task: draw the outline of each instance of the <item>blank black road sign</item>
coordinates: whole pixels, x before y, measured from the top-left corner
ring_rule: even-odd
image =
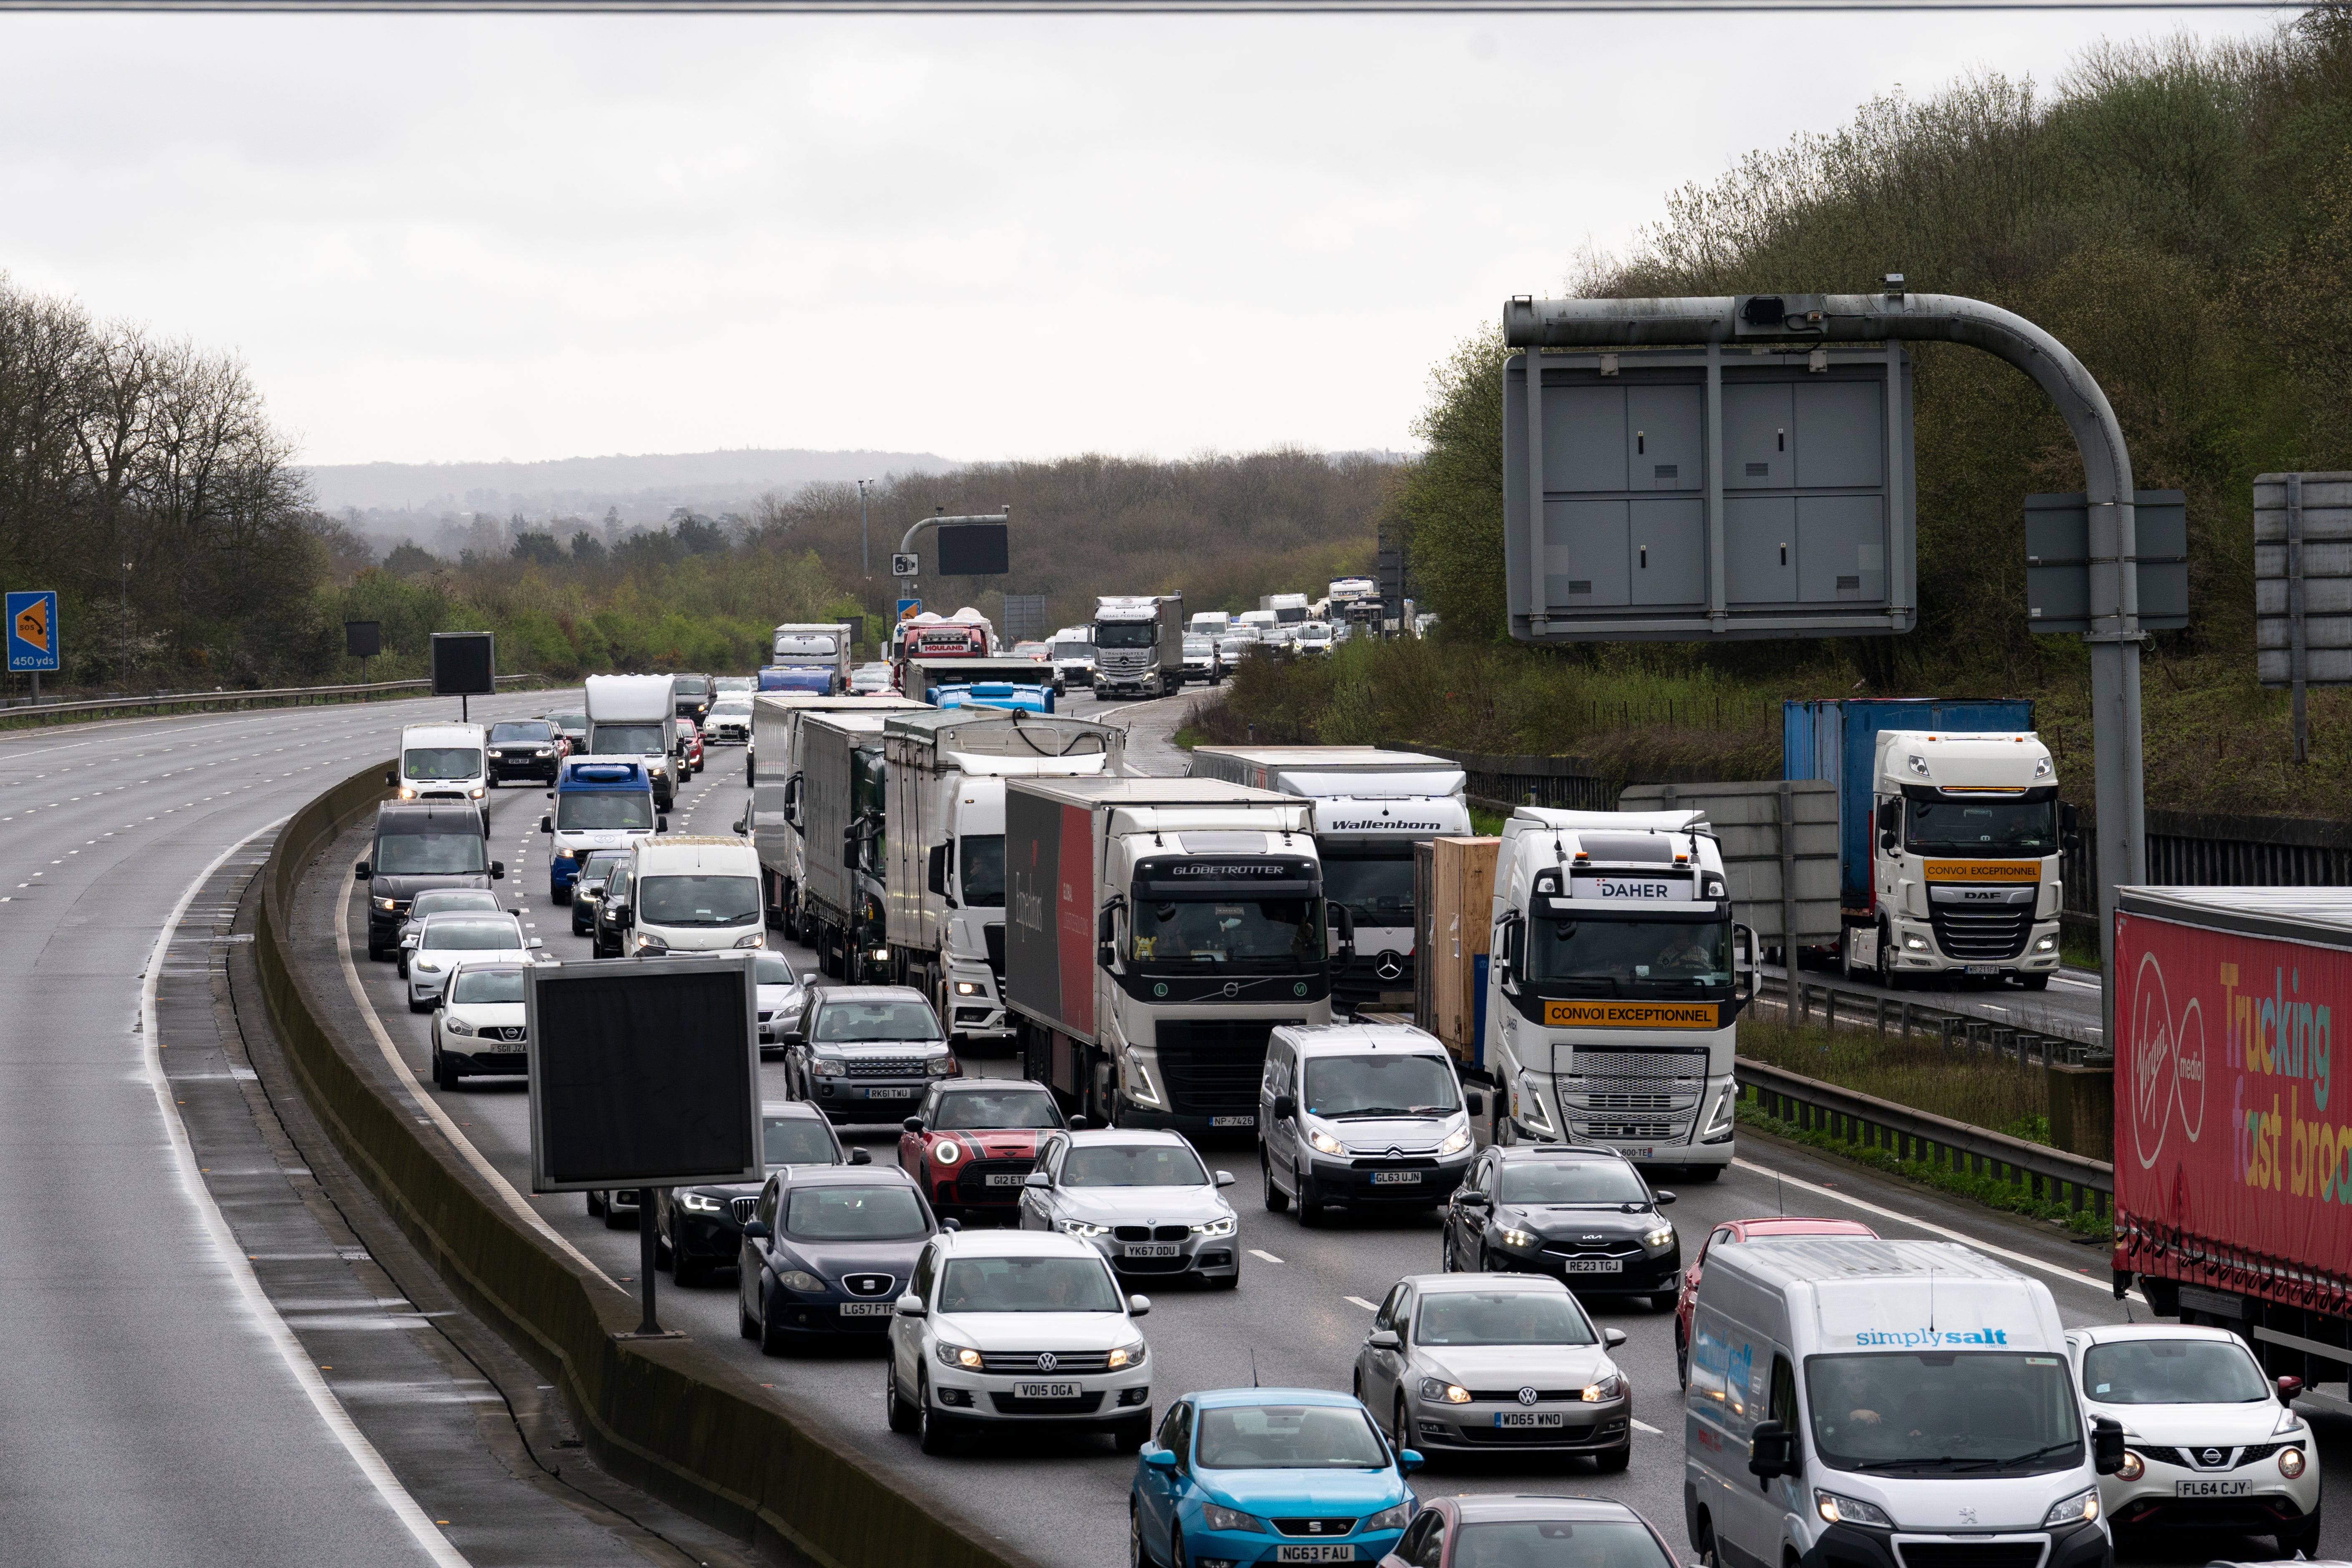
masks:
[[[1003,522],[960,522],[941,525],[938,531],[938,574],[945,576],[999,575],[1009,573],[1009,526]]]
[[[495,695],[494,633],[436,633],[431,638],[431,667],[434,695]]]
[[[380,655],[382,651],[381,622],[372,621],[348,621],[344,623],[347,640],[347,656],[356,658],[367,658]]]

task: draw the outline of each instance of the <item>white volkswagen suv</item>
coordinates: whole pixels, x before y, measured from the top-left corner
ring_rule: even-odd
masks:
[[[1148,1440],[1152,1427],[1147,1345],[1134,1321],[1150,1310],[1148,1297],[1122,1295],[1109,1265],[1092,1245],[1064,1234],[1013,1231],[948,1232],[933,1237],[922,1250],[891,1323],[884,1395],[890,1429],[916,1433],[926,1454],[945,1452],[959,1434],[1018,1426],[1053,1425],[1110,1432],[1120,1452],[1134,1453]]]

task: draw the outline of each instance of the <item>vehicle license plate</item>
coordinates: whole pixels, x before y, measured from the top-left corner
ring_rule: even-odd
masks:
[[[1063,1400],[1078,1398],[1081,1393],[1080,1385],[1073,1382],[1051,1383],[1019,1383],[1014,1385],[1014,1396],[1024,1399]]]
[[[1280,1563],[1346,1563],[1357,1561],[1353,1546],[1335,1543],[1314,1544],[1282,1544],[1277,1546],[1274,1560]]]
[[[1123,1245],[1121,1256],[1133,1258],[1172,1258],[1179,1256],[1179,1246],[1174,1243],[1130,1243]]]
[[[875,1086],[865,1089],[865,1097],[869,1100],[906,1100],[914,1098],[918,1091],[910,1087]]]
[[[1389,1184],[1411,1184],[1419,1183],[1422,1173],[1416,1170],[1400,1171],[1375,1171],[1370,1178],[1374,1185]]]
[[[1517,1411],[1503,1411],[1493,1414],[1493,1425],[1499,1428],[1556,1428],[1564,1426],[1564,1414],[1559,1412]]]
[[[986,1173],[983,1185],[994,1188],[1021,1186],[1024,1180],[1024,1174],[1020,1173]]]
[[[865,1317],[877,1317],[888,1315],[894,1309],[894,1303],[887,1301],[851,1301],[839,1304],[838,1310],[839,1315],[845,1318]]]
[[[1616,1151],[1627,1159],[1639,1161],[1651,1159],[1654,1152],[1654,1146],[1620,1146]]]
[[[1570,1273],[1599,1274],[1603,1273],[1622,1273],[1623,1266],[1622,1260],[1616,1258],[1570,1258],[1566,1261],[1566,1271]]]
[[[1972,976],[1998,976],[2000,971],[1998,965],[1972,964],[1964,966],[1964,973]]]
[[[1242,1127],[1254,1127],[1256,1123],[1256,1118],[1253,1115],[1212,1116],[1210,1125],[1213,1128]]]
[[[2175,1482],[2175,1496],[2181,1498],[2212,1498],[2242,1496],[2250,1491],[2252,1484],[2250,1480],[2211,1479],[2181,1479]]]

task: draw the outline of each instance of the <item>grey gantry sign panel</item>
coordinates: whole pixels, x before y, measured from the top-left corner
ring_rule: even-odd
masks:
[[[1512,635],[1536,640],[1706,640],[1905,633],[1916,620],[1911,374],[1907,354],[1892,343],[1879,349],[1760,350],[1705,347],[1540,355],[1539,418],[1529,418],[1527,353],[1512,357],[1506,367],[1505,467],[1507,568]],[[1531,475],[1540,460],[1540,509],[1530,508]]]
[[[1008,595],[1003,597],[1004,638],[1009,642],[1044,639],[1047,634],[1048,596],[1042,595]]]
[[[2352,472],[2307,472],[2259,474],[2252,482],[2258,677],[2265,687],[2290,688],[2297,684],[2297,662],[2302,685],[2352,684]]]
[[[2029,629],[2036,633],[2089,633],[2095,629],[2090,599],[2091,530],[2084,494],[2029,494],[2025,505]],[[2144,630],[2180,630],[2189,625],[2188,537],[2184,492],[2175,490],[2137,490],[2133,498],[2137,522],[2135,555],[2139,627]]]

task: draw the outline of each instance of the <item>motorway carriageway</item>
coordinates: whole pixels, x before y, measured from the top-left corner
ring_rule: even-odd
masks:
[[[1249,1384],[1254,1367],[1261,1383],[1344,1388],[1376,1303],[1401,1275],[1436,1270],[1436,1221],[1427,1214],[1339,1219],[1317,1230],[1265,1211],[1254,1144],[1203,1147],[1210,1166],[1233,1171],[1244,1267],[1234,1293],[1143,1283],[1155,1309],[1143,1326],[1154,1361],[1155,1411],[1183,1390]],[[884,1428],[879,1354],[864,1350],[768,1359],[738,1336],[733,1281],[682,1289],[658,1280],[659,1314],[804,1413],[1043,1563],[1076,1568],[1124,1561],[1126,1494],[1134,1461],[1116,1456],[1104,1437],[1016,1434],[936,1460]],[[1785,1212],[1860,1218],[1886,1235],[1960,1241],[1994,1250],[2049,1281],[2068,1325],[2118,1321],[2102,1248],[2071,1242],[2053,1227],[1992,1215],[1802,1150],[1753,1148],[1716,1184],[1655,1178],[1681,1199],[1672,1210],[1687,1259],[1718,1220]],[[429,1085],[429,1017],[409,1014],[394,964],[369,963],[349,864],[363,851],[355,834],[320,861],[297,905],[303,954],[323,995],[341,1005],[358,988],[368,1006],[344,1015],[346,1027],[380,1029],[453,1128],[566,1243],[634,1292],[638,1239],[588,1217],[578,1194],[528,1198],[527,1096],[520,1079],[472,1080],[454,1092]],[[1670,1312],[1605,1304],[1594,1315],[1630,1335],[1618,1358],[1635,1386],[1633,1463],[1625,1474],[1601,1478],[1583,1463],[1433,1469],[1417,1478],[1421,1492],[1574,1491],[1622,1498],[1681,1542],[1680,1395],[1674,1372]],[[568,908],[547,900],[547,839],[536,831],[545,802],[537,790],[517,788],[492,800],[493,850],[510,867],[503,889],[551,957],[589,963],[586,940],[571,935]],[[671,818],[673,832],[727,833],[747,806],[740,750],[712,747],[705,776],[688,787]],[[1139,732],[1131,753],[1144,767],[1174,771],[1165,737],[1192,697],[1118,709],[1076,697],[1067,711],[1132,714]],[[2352,1412],[2335,1399],[2305,1404],[2321,1435],[2331,1497],[2352,1483]],[[2352,1498],[2330,1504],[2326,1555],[2352,1552]],[[898,1129],[894,1126],[845,1130],[880,1163],[896,1159]],[[2193,1541],[2189,1558],[2268,1556],[2270,1542]],[[968,1059],[967,1071],[996,1075],[1017,1070],[1008,1058]],[[770,1095],[783,1098],[782,1064],[769,1063],[761,1072]],[[814,975],[814,954],[785,944],[797,970]]]

